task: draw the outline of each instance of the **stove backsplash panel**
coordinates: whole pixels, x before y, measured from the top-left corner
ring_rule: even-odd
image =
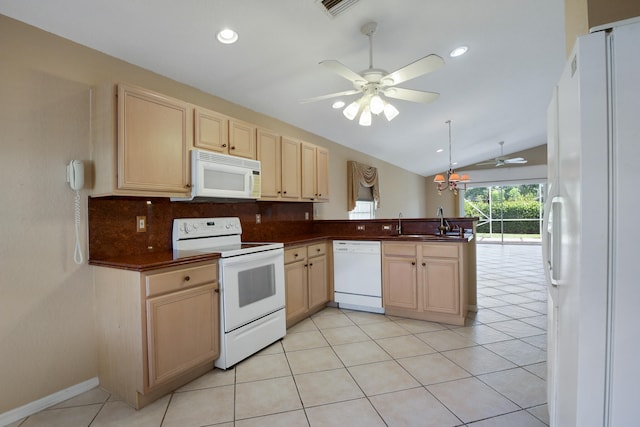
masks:
[[[309,202],[294,203],[253,201],[228,203],[198,202],[173,202],[166,198],[110,197],[92,198],[88,199],[89,235],[89,250],[91,258],[102,259],[154,251],[165,251],[172,249],[171,238],[173,218],[202,217],[220,217],[231,216],[240,218],[243,230],[242,239],[246,241],[273,241],[276,236],[292,236],[312,233],[313,221],[313,203]],[[136,232],[137,216],[146,216],[146,232]],[[261,217],[257,224],[257,215]],[[307,214],[310,219],[304,219]]]

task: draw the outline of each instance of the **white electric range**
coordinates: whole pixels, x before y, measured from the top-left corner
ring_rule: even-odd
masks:
[[[222,217],[220,218],[188,218],[174,219],[172,237],[174,259],[204,253],[216,253],[220,254],[219,265],[221,344],[220,356],[215,362],[215,366],[224,369],[228,368],[286,335],[284,267],[284,243],[241,242],[242,227],[238,217]]]

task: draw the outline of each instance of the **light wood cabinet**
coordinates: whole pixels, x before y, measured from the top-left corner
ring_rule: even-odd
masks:
[[[289,248],[285,250],[286,313],[287,327],[291,326],[323,308],[329,300],[329,289],[327,251],[327,242]]]
[[[383,242],[383,300],[386,314],[415,318],[425,320],[463,325],[468,311],[468,302],[466,288],[467,269],[465,267],[465,253],[467,245],[460,243],[435,243]]]
[[[303,141],[301,144],[301,174],[302,178],[301,197],[303,200],[316,201],[329,201],[328,184],[328,150]]]
[[[229,147],[228,154],[235,156],[243,157],[251,159],[256,159],[256,127],[252,124],[235,119],[229,119]]]
[[[111,195],[184,197],[190,193],[190,169],[189,150],[193,136],[193,129],[191,117],[192,107],[188,103],[132,85],[106,83],[95,88],[92,100],[92,135],[91,158],[95,167],[92,195],[97,196]]]
[[[137,409],[183,385],[213,368],[213,361],[219,357],[220,331],[217,263],[209,261],[191,264],[187,266],[171,267],[140,273],[140,272],[101,267],[94,267],[97,315],[99,372],[101,386],[123,398],[129,404]]]
[[[257,159],[261,162],[261,199],[270,200],[275,200],[280,199],[282,190],[281,183],[282,174],[281,167],[282,163],[281,148],[281,138],[279,134],[269,130],[258,128],[256,144]]]
[[[299,200],[301,196],[301,142],[297,140],[283,136],[281,138],[281,188],[282,192],[280,196],[284,200]]]
[[[229,118],[226,116],[211,110],[200,107],[194,107],[194,147],[213,151],[225,154],[228,154],[229,133]]]

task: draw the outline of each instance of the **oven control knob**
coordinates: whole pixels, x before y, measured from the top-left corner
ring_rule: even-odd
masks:
[[[192,228],[192,226],[190,224],[186,223],[184,225],[184,232],[185,234],[189,234],[191,232]]]

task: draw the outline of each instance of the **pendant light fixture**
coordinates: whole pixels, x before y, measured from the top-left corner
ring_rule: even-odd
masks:
[[[469,174],[464,174],[460,175],[453,170],[451,154],[451,120],[444,122],[448,124],[449,132],[449,170],[445,173],[435,175],[434,181],[438,190],[438,194],[441,195],[442,190],[447,188],[456,195],[458,194],[458,190],[461,184],[463,189],[466,190],[466,185],[470,180]]]

